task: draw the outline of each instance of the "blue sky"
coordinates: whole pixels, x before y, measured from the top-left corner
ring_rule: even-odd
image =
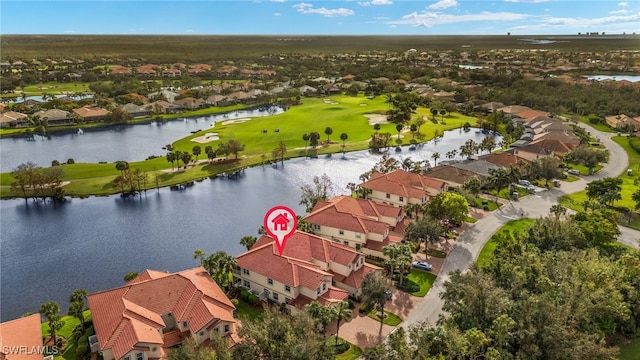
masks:
[[[430,35],[458,34],[462,35],[505,34],[575,34],[579,32],[640,33],[640,1],[538,0],[482,0],[476,1],[454,0],[413,1],[397,0],[305,1],[290,0],[176,1],[139,1],[109,0],[60,1],[0,0],[0,34],[248,34],[279,35],[343,34],[364,35],[370,34],[397,35],[403,34]]]

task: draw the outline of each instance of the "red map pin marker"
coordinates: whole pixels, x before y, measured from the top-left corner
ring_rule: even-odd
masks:
[[[282,255],[286,241],[297,229],[297,218],[294,212],[289,208],[285,206],[277,206],[270,209],[265,215],[263,224],[266,231],[272,238],[276,239],[276,243],[279,255]]]

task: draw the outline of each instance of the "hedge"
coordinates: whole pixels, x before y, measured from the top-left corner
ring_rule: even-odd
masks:
[[[634,149],[637,153],[640,153],[640,138],[636,137],[629,137],[628,139],[630,147]]]

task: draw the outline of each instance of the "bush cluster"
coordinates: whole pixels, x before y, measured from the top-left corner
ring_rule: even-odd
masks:
[[[628,139],[630,147],[632,148],[638,153],[640,153],[640,138],[636,137],[631,137]]]

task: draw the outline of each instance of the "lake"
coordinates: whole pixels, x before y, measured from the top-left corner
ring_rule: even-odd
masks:
[[[41,303],[53,299],[61,304],[62,312],[66,313],[69,295],[75,288],[85,288],[91,293],[125,284],[123,278],[127,272],[149,269],[177,271],[199,265],[192,256],[194,250],[200,248],[209,253],[223,251],[237,256],[246,250],[238,242],[243,235],[256,235],[267,210],[276,205],[286,205],[301,215],[304,210],[299,204],[301,186],[311,183],[314,176],[326,173],[334,181],[334,195],[347,193],[346,184],[350,182],[359,183],[358,176],[370,169],[381,157],[364,151],[334,155],[329,158],[322,156],[316,159],[300,158],[287,161],[276,168],[270,166],[249,168],[237,179],[218,178],[205,180],[180,191],[172,191],[168,188],[148,191],[143,197],[124,199],[116,195],[107,197],[73,198],[62,204],[27,205],[20,199],[0,201],[0,272],[2,276],[0,287],[1,319],[5,320],[17,317],[29,311],[37,311]],[[446,152],[459,148],[468,138],[480,142],[485,135],[475,131],[465,132],[455,130],[446,132],[439,142],[429,141],[413,152],[404,147],[402,153],[390,152],[397,159],[430,160],[433,152],[440,152],[442,161]]]
[[[619,81],[626,80],[632,82],[639,82],[640,80],[640,75],[636,76],[632,75],[595,75],[591,76],[584,76],[589,80],[594,80],[599,81],[610,80]]]

